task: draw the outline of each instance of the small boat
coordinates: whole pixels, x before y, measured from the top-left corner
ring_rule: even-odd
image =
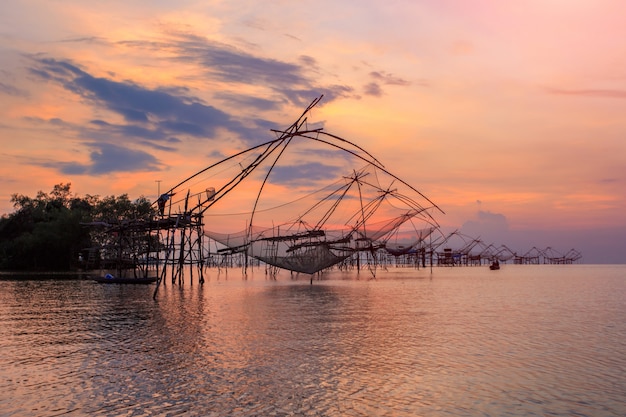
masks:
[[[499,262],[496,259],[495,262],[494,260],[490,266],[489,265],[490,270],[499,270],[500,268]]]
[[[157,281],[157,277],[151,277],[153,276],[145,277],[117,277],[110,274],[105,274],[107,275],[91,278],[95,281],[101,283],[131,284],[149,284],[153,283]]]

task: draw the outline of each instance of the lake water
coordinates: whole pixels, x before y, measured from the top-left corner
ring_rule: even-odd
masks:
[[[7,416],[388,416],[626,416],[626,265],[505,265],[497,272],[484,267],[379,270],[374,278],[366,272],[328,273],[310,283],[308,278],[293,279],[286,273],[273,280],[256,270],[243,279],[240,270],[212,271],[203,287],[196,282],[161,287],[153,300],[154,286],[102,284],[83,279],[29,280],[0,279],[0,415]]]

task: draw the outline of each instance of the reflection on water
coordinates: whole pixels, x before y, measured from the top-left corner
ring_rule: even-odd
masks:
[[[293,280],[286,276],[274,281],[261,276],[243,278],[213,276],[203,287],[196,284],[160,288],[156,301],[152,299],[153,286],[105,285],[83,280],[0,281],[0,408],[6,416],[97,415],[236,415],[405,416],[545,415],[625,416],[626,368],[626,266],[509,266],[495,272],[482,268],[437,268],[433,271],[404,269],[378,273],[376,279],[344,273],[329,274],[309,285],[308,279]]]

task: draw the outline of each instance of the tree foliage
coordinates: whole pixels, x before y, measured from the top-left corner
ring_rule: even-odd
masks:
[[[90,195],[81,198],[71,193],[71,183],[61,183],[54,186],[50,193],[39,191],[34,198],[20,194],[13,194],[11,198],[15,211],[0,218],[0,269],[21,270],[70,270],[79,266],[78,261],[81,254],[85,249],[98,244],[96,234],[83,224],[95,221],[118,221],[124,219],[149,219],[154,213],[150,201],[143,196],[132,202],[127,195],[101,197]]]

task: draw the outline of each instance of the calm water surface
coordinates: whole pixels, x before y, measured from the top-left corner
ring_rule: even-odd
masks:
[[[258,271],[243,280],[240,271],[210,272],[204,287],[196,283],[161,287],[155,301],[152,297],[154,286],[99,284],[86,280],[0,280],[0,416],[149,416],[154,415],[245,416],[626,416],[626,266],[591,265],[539,266],[506,265],[498,272],[485,267],[414,269],[379,271],[374,279],[366,273],[329,273],[310,285],[307,278],[292,279],[286,274],[273,281]]]

